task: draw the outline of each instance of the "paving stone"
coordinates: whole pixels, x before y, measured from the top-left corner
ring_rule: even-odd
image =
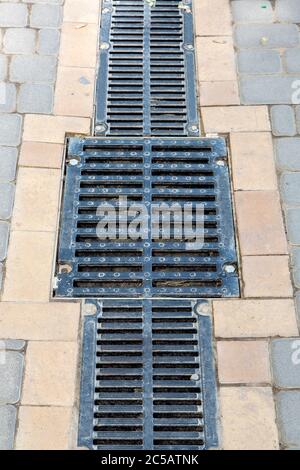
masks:
[[[18,432],[16,438],[16,449],[21,450],[67,450],[69,447],[69,443],[71,431],[72,419],[72,407],[21,406],[19,412],[19,421]]]
[[[0,292],[1,292],[3,280],[3,273],[4,275],[3,271],[4,267],[3,269],[3,265],[4,264],[0,263]]]
[[[0,113],[11,113],[15,111],[16,109],[16,88],[14,84],[8,83],[2,83],[0,86],[2,88],[0,92]]]
[[[280,431],[281,443],[285,446],[289,447],[294,448],[300,447],[300,390],[298,391],[282,391],[277,394],[276,393],[277,416]]]
[[[287,138],[275,139],[276,159],[279,170],[300,171],[300,138]]]
[[[252,383],[261,384],[271,383],[271,379],[269,357],[268,341],[218,341],[217,345],[218,359],[218,371],[219,381],[223,384],[248,384]]]
[[[78,27],[78,23],[70,23],[64,22],[62,26],[60,53],[60,65],[64,66],[68,66],[92,68],[96,66],[97,54],[96,46],[98,34],[98,26],[95,24],[87,24],[81,23],[85,27]],[[75,43],[77,47],[73,47]]]
[[[236,45],[242,48],[260,47],[265,48],[276,48],[293,47],[299,45],[299,31],[296,25],[282,24],[265,24],[263,25],[251,24],[239,25],[235,27],[235,39]],[[262,37],[268,39],[267,43],[261,44]]]
[[[57,5],[37,4],[32,6],[31,13],[30,22],[30,26],[36,28],[59,27],[61,23],[62,17],[62,8]]]
[[[62,144],[43,143],[37,142],[23,142],[21,148],[19,162],[20,166],[29,167],[50,168],[54,168],[61,169],[63,154],[64,149]]]
[[[270,131],[270,126],[268,108],[267,106],[226,106],[222,107],[215,106],[213,107],[202,107],[202,120],[204,127],[205,133],[249,132],[255,132]]]
[[[7,30],[4,36],[3,42],[4,48],[4,52],[8,54],[30,54],[35,52],[35,39],[36,35],[35,30],[27,28],[12,28]]]
[[[300,72],[300,48],[293,48],[291,49],[287,49],[284,54],[285,63],[287,71],[291,73],[293,73]]]
[[[239,94],[239,90],[237,81],[216,81],[208,82],[200,81],[199,84],[200,102],[202,107],[205,106],[217,106],[236,105],[240,104]]]
[[[264,76],[258,76],[246,78],[245,77],[241,78],[240,83],[241,102],[245,104],[293,104],[293,90],[292,85],[297,79],[297,77],[283,76],[274,76],[266,75]]]
[[[270,1],[252,0],[239,0],[231,2],[233,17],[235,22],[260,23],[268,22],[272,22],[273,18],[273,11],[272,6]]]
[[[291,252],[291,258],[292,270],[295,286],[298,288],[300,288],[300,247],[292,247]]]
[[[60,34],[58,30],[52,29],[43,29],[39,31],[38,52],[41,54],[57,54],[59,49],[60,38]]]
[[[202,0],[200,1],[195,1],[193,5],[194,10],[195,30],[197,36],[224,36],[232,34],[232,22],[230,2],[227,0]],[[72,4],[72,0],[67,3]]]
[[[17,149],[10,147],[0,147],[0,181],[3,182],[3,181],[8,182],[12,181],[15,179],[16,167],[18,155]]]
[[[296,123],[298,134],[300,134],[300,106],[296,106]]]
[[[287,229],[288,239],[291,244],[300,244],[300,208],[288,208],[286,211],[286,219]]]
[[[54,82],[56,78],[56,58],[51,56],[28,55],[30,56],[17,56],[13,57],[11,61],[10,72],[10,77],[11,81],[18,82]]]
[[[203,52],[198,55],[198,69],[199,77],[204,81],[211,81],[216,79],[217,76],[221,80],[236,80],[236,68],[234,51],[232,37],[224,36],[226,37],[197,37],[197,49]]]
[[[21,137],[21,129],[22,119],[20,115],[14,114],[0,114],[0,145],[17,146],[19,145]]]
[[[290,339],[276,339],[271,342],[271,355],[273,378],[275,386],[279,388],[300,388],[300,338],[292,338]]]
[[[268,50],[263,50],[257,49],[255,50],[243,50],[238,53],[238,67],[240,73],[251,74],[277,73],[281,71],[281,60],[280,55],[278,51]]]
[[[4,80],[6,78],[7,70],[7,58],[4,54],[0,54],[0,80]]]
[[[283,297],[293,297],[293,292],[289,267],[289,256],[244,256],[242,259],[242,265],[244,285],[244,291],[245,297],[256,298],[264,297],[268,298],[272,297],[276,298]]]
[[[28,13],[27,6],[20,3],[16,4],[12,3],[0,3],[0,27],[22,27],[27,25],[27,17]]]
[[[0,183],[0,192],[1,196],[0,201],[0,219],[6,220],[10,218],[12,214],[13,203],[14,199],[15,187],[13,184],[9,183]]]
[[[54,91],[52,86],[44,84],[29,84],[31,83],[21,85],[18,96],[18,103],[17,107],[19,112],[24,113],[28,113],[49,114],[52,112],[54,96]]]
[[[272,129],[273,135],[278,136],[294,136],[296,133],[296,124],[294,111],[291,106],[283,105],[276,105],[271,107],[271,115]],[[285,139],[285,142],[278,145],[288,145],[288,139]],[[277,140],[278,144],[281,140]]]
[[[276,3],[276,11],[275,9],[276,15],[278,20],[283,21],[288,21],[294,23],[300,23],[300,14],[299,1],[297,0],[277,0]]]
[[[86,118],[63,116],[26,115],[24,122],[24,132],[23,137],[25,141],[45,142],[52,143],[64,143],[65,139],[65,134],[68,132],[73,133],[86,134],[90,135],[90,119]]]
[[[12,351],[8,351],[6,350],[1,352],[0,371],[1,380],[0,383],[0,404],[12,404],[16,403],[20,400],[21,388],[23,374],[24,356],[20,352]]]
[[[6,258],[7,254],[8,241],[9,233],[9,224],[3,221],[0,221],[0,261],[2,261]]]
[[[271,387],[221,387],[220,392],[220,408],[222,420],[222,432],[223,450],[270,450],[278,449],[278,433],[276,425],[276,419],[273,395]]]
[[[300,290],[298,293],[297,291],[296,298],[296,310],[298,318],[299,324],[300,322]]]
[[[14,441],[15,431],[16,425],[17,411],[15,407],[11,405],[7,405],[5,406],[0,406],[0,450],[12,450],[14,445]]]
[[[8,350],[19,351],[23,350],[26,344],[27,343],[23,340],[13,339],[4,339],[5,344],[5,348]]]
[[[298,327],[296,321],[294,299],[274,299],[270,300],[266,299],[252,300],[227,300],[217,300],[213,302],[214,317],[215,325],[215,336],[221,338],[255,338],[276,337],[289,337],[298,335]]]
[[[296,205],[300,204],[300,173],[284,173],[281,178],[281,185],[282,197],[285,203],[289,205]]]

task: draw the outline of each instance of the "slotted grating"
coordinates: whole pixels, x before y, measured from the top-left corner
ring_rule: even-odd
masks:
[[[98,450],[143,449],[200,450],[217,446],[215,380],[213,361],[211,323],[210,316],[199,312],[207,311],[208,305],[204,300],[197,303],[193,301],[136,301],[106,300],[102,302],[93,299],[92,304],[97,310],[96,315],[85,317],[79,436],[79,445]]]
[[[62,297],[215,297],[238,296],[239,288],[228,169],[226,163],[226,147],[223,139],[152,140],[107,140],[88,138],[80,139],[74,138],[70,140],[59,244],[57,283],[54,295]],[[175,239],[176,223],[171,228],[169,240],[160,238],[162,234],[150,230],[146,238],[132,239],[125,234],[140,207],[135,209],[123,227],[121,221],[116,224],[118,239],[98,239],[97,226],[103,215],[97,213],[98,206],[104,203],[112,205],[120,213],[119,196],[127,197],[127,204],[141,203],[150,213],[150,208],[161,203],[171,205],[175,203],[182,209],[186,204],[194,205],[191,217],[195,222],[195,203],[201,203],[204,208],[204,241],[200,248],[192,249],[188,243],[191,238],[189,231],[185,231]]]
[[[111,0],[103,3],[100,46],[100,60],[97,87],[95,130],[96,135],[127,136],[157,135],[162,136],[194,136],[199,134],[196,96],[193,28],[193,20],[190,1],[180,2],[176,0],[157,0],[156,6],[152,8],[143,0]]]

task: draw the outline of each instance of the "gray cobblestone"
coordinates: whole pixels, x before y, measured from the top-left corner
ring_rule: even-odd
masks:
[[[3,83],[2,82],[1,87],[0,104],[0,113],[10,113],[16,111],[16,88],[14,84],[8,83]]]
[[[35,52],[35,40],[36,34],[35,30],[27,28],[12,28],[7,30],[4,36],[3,43],[4,47],[4,51],[9,54],[29,54]]]
[[[20,88],[18,98],[18,112],[25,113],[35,113],[48,114],[52,112],[53,102],[53,87],[48,85],[40,84],[23,84]]]
[[[0,201],[0,219],[7,220],[11,217],[12,213],[12,209],[13,205],[15,188],[13,184],[9,183],[0,183],[0,192],[1,196]]]
[[[300,15],[299,0],[277,0],[276,3],[276,14],[277,18],[281,21],[288,21],[294,23],[299,23],[300,21]]]
[[[0,147],[0,181],[3,182],[9,182],[14,180],[15,178],[17,158],[17,151],[15,148],[9,147]]]
[[[12,351],[7,351],[1,352],[0,373],[1,378],[0,385],[0,404],[12,404],[17,403],[20,399],[21,386],[23,373],[24,357],[20,352]]]
[[[14,445],[14,440],[16,424],[16,420],[17,414],[16,407],[9,405],[0,406],[0,450],[12,450]]]
[[[59,31],[54,29],[44,29],[39,32],[38,52],[41,54],[57,54],[59,49],[60,35]]]
[[[294,339],[276,339],[271,342],[271,355],[273,378],[275,386],[279,388],[300,388],[300,338]]]
[[[275,51],[257,49],[255,50],[245,50],[241,51],[238,55],[238,64],[239,72],[249,74],[272,73],[276,73],[281,71],[281,61],[279,52]]]
[[[17,56],[13,57],[11,61],[10,72],[10,77],[12,81],[21,83],[26,82],[54,82],[56,75],[56,58],[51,56],[29,55],[31,56]]]
[[[237,45],[242,48],[260,47],[267,48],[276,48],[293,47],[299,45],[299,32],[296,25],[288,24],[268,24],[264,25],[250,24],[245,25],[238,25],[235,29],[235,41]],[[268,38],[268,42],[261,47],[261,40],[263,37]]]
[[[276,139],[275,143],[276,153],[276,158],[278,166],[280,170],[284,170],[295,171],[300,170],[300,138],[286,138]]]
[[[27,6],[23,4],[19,3],[0,3],[0,27],[22,27],[27,25],[27,17],[28,13]]]
[[[22,119],[20,115],[14,114],[0,114],[0,145],[15,146],[19,145],[21,136],[21,131]]]
[[[296,310],[298,318],[299,325],[300,323],[300,290],[298,293],[297,291],[296,298]]]
[[[285,63],[287,71],[291,73],[295,73],[300,72],[300,48],[291,48],[293,49],[288,49],[286,50],[284,55]]]
[[[281,178],[281,185],[282,195],[284,202],[288,205],[300,205],[300,173],[284,173]]]
[[[233,17],[236,22],[253,22],[255,23],[260,22],[272,22],[274,16],[272,6],[270,1],[252,0],[240,0],[231,2],[232,7]]]
[[[286,210],[286,219],[287,229],[288,239],[291,244],[299,244],[300,246],[300,209],[296,208],[290,208]]]
[[[0,261],[4,261],[7,255],[8,240],[9,234],[9,224],[6,222],[0,221]]]
[[[6,78],[7,70],[7,57],[5,55],[1,54],[0,55],[0,80],[4,80]]]
[[[23,340],[11,339],[6,339],[2,340],[5,342],[5,348],[8,350],[19,351],[23,350],[26,344],[27,343]]]
[[[300,390],[298,391],[283,391],[279,392],[276,396],[276,402],[277,408],[278,420],[280,431],[281,443],[286,447],[295,448],[300,447]]]
[[[296,106],[296,124],[298,133],[300,134],[300,106]]]
[[[276,105],[271,108],[272,133],[276,136],[293,136],[297,133],[296,126],[296,122],[295,117],[294,110],[291,106],[283,105]],[[292,139],[283,139],[283,143],[280,144],[280,140],[277,140],[277,144],[280,145],[288,145]]]
[[[293,247],[291,251],[291,257],[293,277],[295,285],[298,288],[300,288],[300,247]]]
[[[56,27],[60,26],[62,17],[62,8],[57,5],[37,4],[32,6],[30,21],[30,26],[40,28],[52,27]]]
[[[293,92],[292,85],[297,78],[298,77],[278,76],[257,76],[249,78],[241,78],[240,84],[242,104],[292,104],[292,100]]]

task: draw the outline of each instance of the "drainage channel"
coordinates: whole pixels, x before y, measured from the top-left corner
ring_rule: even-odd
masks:
[[[226,143],[223,138],[199,138],[199,121],[197,113],[195,62],[192,5],[190,0],[157,0],[152,8],[146,0],[104,0],[100,36],[100,61],[97,84],[94,136],[69,139],[68,143],[54,294],[56,298],[82,298],[84,309],[93,313],[85,316],[81,383],[79,445],[96,450],[202,450],[218,446],[216,391],[210,306],[209,298],[239,297],[238,269]],[[201,238],[194,237],[201,220]]]

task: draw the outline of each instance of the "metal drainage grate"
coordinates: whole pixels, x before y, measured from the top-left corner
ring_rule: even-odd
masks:
[[[85,317],[79,432],[79,446],[97,450],[140,449],[199,450],[218,446],[216,427],[216,390],[213,360],[211,321],[208,302],[204,301],[133,301],[109,300],[102,301],[94,300],[84,306],[90,311],[95,308],[95,315]]]
[[[57,276],[55,291],[56,297],[216,297],[237,296],[239,292],[237,262],[232,215],[229,176],[226,161],[226,147],[223,139],[157,140],[104,140],[89,138],[80,139],[74,138],[69,141],[65,188],[59,245]],[[193,224],[195,219],[195,203],[204,205],[204,242],[199,249],[189,248],[190,233],[185,231],[175,240],[175,222],[169,239],[160,239],[161,233],[148,232],[146,240],[141,238],[134,240],[126,236],[120,222],[117,229],[118,240],[98,239],[96,228],[102,216],[97,213],[97,207],[103,203],[113,205],[120,213],[119,196],[126,196],[128,205],[139,203],[150,209],[155,204],[177,204],[181,209],[186,203],[194,207],[190,217]],[[129,214],[125,232],[132,220]]]
[[[152,8],[143,0],[114,0],[104,2],[102,13],[100,48],[100,63],[97,84],[95,131],[96,135],[127,136],[157,135],[162,136],[194,136],[199,134],[197,109],[193,28],[193,20],[191,8],[191,2],[175,0],[156,0],[156,6]]]

